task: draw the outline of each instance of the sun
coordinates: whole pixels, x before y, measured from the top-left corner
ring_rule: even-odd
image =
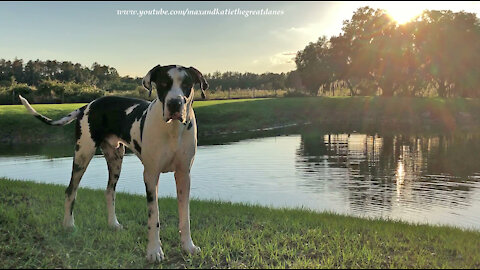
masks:
[[[414,7],[409,7],[409,6],[408,2],[402,6],[397,6],[386,9],[387,14],[395,21],[399,24],[404,24],[412,20],[416,17],[422,13],[422,11],[417,9]]]

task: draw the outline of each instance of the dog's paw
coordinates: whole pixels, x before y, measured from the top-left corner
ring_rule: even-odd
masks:
[[[157,262],[161,262],[165,257],[161,247],[159,246],[157,246],[150,249],[149,247],[147,250],[147,255],[146,257],[148,262],[153,263]]]
[[[201,251],[200,247],[196,246],[192,243],[189,244],[184,246],[183,249],[186,252],[192,255],[194,255],[200,253]]]
[[[111,228],[115,230],[121,230],[123,229],[123,225],[121,225],[118,221],[114,223],[110,223],[109,226]]]
[[[73,229],[75,227],[74,222],[74,221],[73,217],[69,218],[64,218],[63,225],[64,228],[67,229]]]

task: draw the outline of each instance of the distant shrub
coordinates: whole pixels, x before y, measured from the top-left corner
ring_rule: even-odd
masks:
[[[100,97],[105,95],[105,91],[102,90],[90,85],[84,84],[68,83],[67,86],[66,90],[64,94],[64,102],[89,102],[94,100]]]
[[[20,99],[19,101],[18,95],[21,95],[26,98],[32,98],[34,94],[35,89],[31,87],[26,84],[19,84],[15,83],[10,87],[0,87],[0,104],[20,104]]]
[[[26,84],[14,84],[6,91],[8,92],[10,97],[10,100],[9,104],[20,104],[20,99],[19,101],[18,95],[21,95],[26,98],[32,98],[34,94],[35,89],[31,87]]]
[[[29,86],[26,84],[16,84],[9,88],[9,91],[15,95],[19,95],[19,94],[25,97],[28,97],[32,95],[34,90]]]
[[[9,88],[1,87],[0,88],[0,104],[12,104],[12,93],[7,89]]]
[[[12,81],[10,80],[0,80],[0,87],[10,87],[12,83]]]
[[[138,86],[135,90],[125,91],[120,91],[106,92],[106,95],[111,96],[117,96],[135,98],[147,100],[153,100],[156,96],[155,89],[152,93],[151,97],[148,96],[148,91],[145,90],[142,86]]]
[[[119,79],[107,82],[103,87],[105,91],[111,92],[115,91],[117,92],[126,91],[130,91],[134,90],[137,86],[138,84],[134,79],[124,78],[119,78]]]
[[[291,90],[287,91],[284,95],[284,97],[305,97],[309,96],[309,95],[305,93],[298,90]]]
[[[37,89],[35,92],[35,101],[43,103],[54,103],[77,102],[89,102],[95,99],[104,95],[104,91],[93,86],[86,84],[81,84],[72,82],[64,83],[54,80],[44,80],[39,84]]]
[[[64,94],[66,91],[66,84],[60,82],[55,80],[44,80],[39,84],[35,93],[36,99],[36,101],[45,102],[50,102],[52,101],[56,103],[60,102],[60,103],[64,101]]]

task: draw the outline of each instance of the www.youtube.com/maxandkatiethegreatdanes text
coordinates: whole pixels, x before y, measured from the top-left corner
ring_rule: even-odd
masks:
[[[216,8],[210,9],[183,9],[171,10],[160,8],[161,9],[141,10],[116,10],[116,14],[122,16],[136,16],[140,17],[147,16],[241,16],[245,17],[254,16],[273,16],[284,15],[284,10],[271,10],[267,8],[265,9],[249,10],[237,8],[235,9],[231,9],[227,8],[223,9]]]

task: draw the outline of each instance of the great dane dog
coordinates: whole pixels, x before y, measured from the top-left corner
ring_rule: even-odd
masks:
[[[194,94],[193,87],[196,83],[200,84],[203,99],[208,85],[202,74],[193,67],[186,68],[178,65],[161,66],[157,65],[147,73],[142,82],[143,86],[150,94],[154,85],[157,90],[157,98],[150,102],[144,100],[119,97],[101,97],[55,121],[37,113],[24,98],[20,96],[21,101],[30,113],[48,125],[62,126],[76,120],[76,144],[70,183],[65,193],[65,209],[63,225],[67,227],[74,227],[73,211],[78,185],[97,148],[100,147],[106,159],[109,172],[108,184],[105,193],[108,211],[108,225],[116,229],[122,228],[115,215],[115,189],[120,173],[126,146],[136,154],[145,166],[143,176],[145,185],[148,210],[148,235],[147,260],[151,262],[161,261],[164,257],[159,236],[160,227],[159,220],[157,186],[161,172],[174,172],[177,194],[179,217],[179,230],[183,249],[193,255],[201,250],[191,240],[189,208],[190,172],[197,146],[197,129],[195,116],[192,106]]]

